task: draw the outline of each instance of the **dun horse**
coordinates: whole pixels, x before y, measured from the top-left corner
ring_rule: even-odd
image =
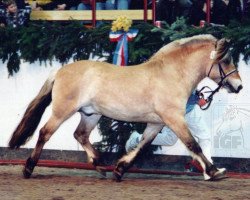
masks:
[[[221,84],[230,92],[238,93],[242,88],[242,82],[228,51],[229,45],[225,39],[218,40],[210,35],[200,35],[175,41],[163,47],[148,61],[139,65],[122,68],[107,63],[90,61],[80,61],[67,65],[47,79],[39,93],[29,105],[21,121],[14,132],[9,143],[10,148],[15,149],[25,144],[28,139],[32,136],[38,125],[46,107],[52,102],[52,113],[49,119],[40,131],[37,143],[23,170],[24,177],[29,179],[38,161],[44,145],[63,122],[77,112],[81,113],[81,120],[73,135],[86,151],[91,163],[98,169],[99,155],[89,141],[89,135],[102,115],[118,120],[133,122],[146,122],[147,126],[143,134],[143,139],[135,149],[120,159],[114,171],[115,178],[119,181],[132,164],[138,154],[144,146],[150,143],[165,125],[171,128],[186,146],[194,158],[199,161],[204,170],[205,179],[215,180],[221,178],[222,172],[207,160],[198,144],[189,132],[184,116],[187,99],[200,81],[207,76],[216,82]]]

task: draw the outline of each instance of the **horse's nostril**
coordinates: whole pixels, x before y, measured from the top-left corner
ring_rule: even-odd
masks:
[[[237,94],[242,88],[244,87],[241,85],[240,85],[237,90]]]

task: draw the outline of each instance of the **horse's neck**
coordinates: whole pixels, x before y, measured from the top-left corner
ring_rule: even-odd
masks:
[[[194,53],[187,56],[169,51],[163,52],[165,51],[160,51],[149,60],[151,66],[156,66],[160,63],[162,65],[163,71],[164,73],[164,70],[167,74],[169,70],[174,70],[179,77],[181,77],[182,81],[185,82],[185,86],[188,90],[192,91],[198,84],[198,83],[206,77],[206,69],[208,64],[205,59],[204,61],[204,56],[196,57],[198,56]]]

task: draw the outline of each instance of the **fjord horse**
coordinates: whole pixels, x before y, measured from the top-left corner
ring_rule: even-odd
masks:
[[[199,161],[204,170],[204,177],[212,180],[219,179],[221,172],[214,165],[209,162],[202,152],[202,150],[189,131],[184,117],[186,105],[188,98],[199,82],[207,76],[224,87],[230,92],[238,93],[242,88],[241,79],[229,53],[229,45],[226,39],[218,40],[210,35],[200,35],[175,41],[161,48],[153,57],[143,64],[122,68],[104,62],[86,61],[79,61],[65,66],[50,76],[44,84],[39,93],[29,105],[21,121],[14,132],[8,146],[13,149],[18,148],[25,143],[33,134],[39,123],[45,109],[52,101],[52,113],[46,124],[41,128],[37,143],[23,170],[24,177],[29,179],[38,161],[44,145],[63,122],[77,112],[81,113],[81,120],[73,135],[85,150],[92,164],[98,168],[99,155],[89,141],[89,135],[102,115],[118,120],[132,122],[146,122],[147,126],[143,135],[143,139],[135,149],[120,159],[114,171],[115,178],[119,181],[131,165],[142,148],[151,142],[157,134],[165,125],[172,129],[190,151],[193,158]]]

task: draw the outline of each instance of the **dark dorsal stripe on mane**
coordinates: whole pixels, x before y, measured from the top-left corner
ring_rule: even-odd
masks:
[[[214,49],[211,49],[211,51],[216,51],[216,55],[214,59],[214,65],[215,63],[224,62],[225,64],[229,64],[232,62],[232,58],[231,54],[229,50],[230,46],[230,44],[228,40],[224,38],[220,40],[209,34],[205,34],[201,35],[198,35],[186,38],[183,38],[172,42],[166,45],[159,50],[156,54],[152,56],[150,60],[153,60],[159,56],[164,52],[164,54],[168,52],[174,51],[174,47],[191,47],[195,45],[205,45],[209,43],[214,45]],[[209,57],[211,52],[210,51],[208,55]]]
[[[232,58],[231,54],[229,50],[230,46],[230,41],[224,38],[220,40],[218,40],[214,37],[211,35],[208,34],[204,35],[200,35],[182,39],[176,41],[174,42],[180,45],[192,45],[196,43],[214,42],[215,48],[217,53],[216,54],[215,63],[222,62],[229,64],[232,62]]]
[[[230,46],[230,41],[224,38],[224,39],[219,40],[216,45],[217,47],[216,46],[217,55],[215,61],[218,62],[223,62],[227,64],[230,64],[232,60],[232,58],[231,54],[229,50]]]

